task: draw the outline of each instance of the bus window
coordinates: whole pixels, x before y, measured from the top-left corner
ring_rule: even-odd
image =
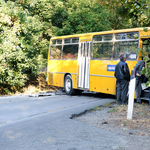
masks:
[[[56,41],[57,43],[58,44],[62,44],[62,39],[60,39]]]
[[[61,59],[61,54],[62,46],[51,46],[51,50],[50,48],[51,52],[50,55],[50,59]]]
[[[116,33],[115,36],[114,50],[113,55],[113,59],[119,59],[120,54],[126,54],[127,58],[127,60],[136,60],[138,58],[137,53],[138,48],[139,44],[139,37],[138,32],[131,32],[127,33]]]
[[[130,40],[128,39],[133,40],[138,40],[139,36],[138,32],[130,32],[128,33],[116,33],[115,36],[115,40],[122,40],[120,41],[125,40]]]
[[[77,59],[78,55],[79,43],[79,38],[66,38],[68,39],[64,39],[63,52],[62,58],[65,59]]]
[[[108,41],[112,41],[113,39],[113,34],[110,34],[106,35],[95,35],[93,38],[93,42],[96,43],[94,42],[104,41],[102,42]]]
[[[57,44],[56,43],[56,40],[52,40],[51,43],[53,45]]]
[[[130,33],[126,33],[127,39],[133,39],[134,40],[139,38],[138,32],[132,32]]]
[[[111,35],[104,35],[103,37],[103,41],[112,41],[113,37],[112,33]]]
[[[106,60],[104,59],[108,60],[112,58],[112,53],[113,41],[112,43],[113,38],[113,34],[110,34],[106,35],[95,35],[93,38],[93,59],[101,59]],[[109,41],[111,42],[108,42]]]
[[[73,38],[72,41],[72,43],[79,43],[79,38]]]
[[[111,42],[112,43],[106,42],[108,43],[93,43],[93,59],[104,59],[108,60],[111,59],[112,55],[112,51],[113,43]]]
[[[50,55],[50,59],[61,59],[62,43],[62,39],[58,39],[56,40],[52,40],[51,42]]]
[[[119,59],[120,55],[121,53],[122,55],[122,53],[127,55],[127,59],[129,59],[136,60],[137,58],[138,41],[121,41],[119,42],[115,42],[114,47],[113,59]]]
[[[74,44],[76,45],[64,45],[63,50],[63,59],[77,59],[78,53],[79,44]]]
[[[73,43],[79,43],[79,38],[66,38],[68,39],[64,39],[64,44]]]
[[[102,40],[102,36],[101,35],[97,35],[93,37],[93,42],[103,41]]]
[[[64,39],[64,43],[66,44],[67,43],[71,43],[71,41],[69,37],[68,39]]]

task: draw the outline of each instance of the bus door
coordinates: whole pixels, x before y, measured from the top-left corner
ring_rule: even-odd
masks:
[[[89,89],[89,74],[90,58],[90,53],[91,41],[87,41],[85,42],[81,42],[80,45],[80,51],[78,57],[78,62],[79,66],[78,71],[78,88],[85,89]]]

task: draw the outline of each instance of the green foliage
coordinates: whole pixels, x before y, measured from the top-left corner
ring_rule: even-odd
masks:
[[[145,75],[148,79],[147,83],[145,84],[148,86],[150,86],[150,46],[149,48],[150,42],[150,35],[148,35],[146,40],[143,41],[143,49],[140,50],[141,54],[141,57],[143,57],[143,61],[145,62],[145,66],[142,70],[141,73]],[[147,28],[143,28],[144,31],[147,32]],[[147,45],[145,48],[144,45]]]
[[[69,34],[80,33],[95,32],[99,31],[110,30],[111,28],[111,22],[110,22],[113,15],[107,11],[104,7],[102,7],[98,1],[94,0],[73,0],[69,0],[67,6],[66,10],[67,8],[68,15],[66,19],[65,19],[63,23],[63,27],[58,34]]]
[[[35,13],[40,16],[43,22],[44,26],[44,34],[47,35],[51,36],[58,35],[66,35],[80,33],[94,32],[99,31],[110,30],[111,28],[111,18],[113,17],[112,13],[108,12],[104,7],[103,8],[97,0],[70,0],[66,1],[60,0],[41,0],[36,4],[36,8]]]
[[[149,21],[150,15],[150,8],[149,10],[150,5],[150,1],[148,0],[136,0],[132,1],[130,0],[126,0],[126,3],[125,8],[127,11],[127,17],[129,20],[130,26],[136,27],[140,26],[141,27],[145,27],[150,25],[150,19]]]
[[[118,110],[118,108],[114,107],[107,112],[112,113],[119,111]]]
[[[38,68],[38,61],[37,57],[39,57],[39,54],[44,55],[44,51],[42,54],[40,51],[39,47],[43,41],[39,41],[39,37],[40,37],[42,33],[41,32],[42,26],[38,18],[40,17],[36,16],[30,16],[28,10],[23,8],[21,5],[14,2],[9,1],[6,3],[2,0],[0,3],[0,57],[0,85],[6,93],[9,91],[13,91],[17,90],[24,85],[27,79],[28,79],[28,75],[26,73],[32,69],[32,73],[36,73]]]
[[[42,70],[46,68],[49,44],[49,41],[52,36],[65,35],[80,33],[85,33],[101,31],[105,31],[107,30],[141,26],[145,27],[150,25],[149,15],[150,13],[149,4],[148,0],[123,1],[119,0],[31,0],[1,0],[0,3],[0,85],[2,88],[3,92],[7,93],[10,91],[14,91],[20,89],[30,77],[28,73],[32,71],[33,75],[37,74],[38,70]]]
[[[146,85],[150,85],[150,62],[149,53],[144,50],[146,49],[142,49],[141,52],[142,53],[141,57],[143,57],[143,61],[145,62],[145,66],[142,70],[141,73],[145,75],[148,79],[147,83],[146,84]]]
[[[127,10],[125,8],[125,1],[119,0],[100,0],[100,4],[105,7],[106,7],[109,13],[113,13],[112,22],[111,20],[112,24],[112,29],[120,29],[127,28],[128,24],[128,19],[126,18],[127,14]]]
[[[145,27],[150,26],[150,1],[148,0],[124,0],[126,1],[118,0],[100,0],[101,5],[105,6],[109,11],[113,12],[115,17],[111,19],[113,20],[112,25],[114,29],[128,28],[137,27]]]
[[[28,72],[32,72],[32,74],[36,74],[39,69],[42,70],[46,67],[48,53],[49,41],[50,37],[56,35],[62,35],[80,33],[100,31],[107,30],[111,30],[111,19],[113,15],[104,8],[100,4],[98,0],[70,0],[66,1],[60,0],[31,0],[33,1],[25,0],[5,0],[1,0],[0,3],[0,84],[3,89],[6,93],[9,91],[17,90],[25,84],[29,77]]]
[[[102,107],[100,106],[96,106],[93,110],[93,111],[97,111],[102,109]]]

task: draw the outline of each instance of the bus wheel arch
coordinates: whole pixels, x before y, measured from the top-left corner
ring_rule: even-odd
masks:
[[[75,90],[74,88],[73,90],[73,83],[71,74],[67,73],[66,75],[65,73],[64,80],[64,88],[67,95],[74,95],[76,91]]]

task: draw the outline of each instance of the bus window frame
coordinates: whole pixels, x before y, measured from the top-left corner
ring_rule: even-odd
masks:
[[[114,53],[115,43],[120,42],[125,42],[125,41],[127,42],[132,41],[130,42],[135,41],[139,42],[138,43],[138,47],[139,49],[140,42],[139,31],[135,31],[131,32],[122,32],[109,34],[105,34],[93,35],[92,42],[91,60],[119,60],[119,56],[118,58],[114,58]],[[110,43],[108,42],[112,42],[113,46],[112,44],[112,57],[111,55],[110,59],[95,58],[93,58],[93,44],[96,43]],[[137,39],[129,39],[127,38],[127,34],[128,34],[131,33],[135,33],[139,36],[138,37]],[[126,35],[126,39],[116,40],[116,39],[115,35],[118,34],[124,34]],[[112,40],[104,41],[104,35],[112,35]],[[94,36],[100,36],[98,35],[102,36],[102,41],[95,41],[93,40]],[[136,59],[127,59],[127,61],[133,60],[131,61],[137,61],[138,57],[138,54],[135,55],[137,55]]]
[[[114,44],[114,50],[115,52],[115,44],[119,42],[138,42],[138,46],[136,47],[139,47],[139,41],[138,40],[134,40],[130,41],[132,40],[128,41],[130,40],[126,41],[128,40],[125,40],[121,41],[116,41]],[[137,61],[138,57],[138,53],[134,53],[136,54],[136,59],[127,59],[126,57],[127,62],[128,60],[131,61],[129,60],[136,61]],[[121,59],[119,57],[117,58],[114,57],[114,52],[113,53],[113,60],[116,60]]]
[[[139,34],[140,36],[139,31],[135,31],[133,32],[126,32],[114,33],[114,47],[115,49],[115,43],[123,41],[121,42],[127,42],[132,41],[130,42],[134,41],[137,41],[138,43],[138,49],[140,44],[140,39]],[[127,35],[129,33],[134,33],[138,34],[138,39],[128,39],[126,35],[126,39],[116,40],[116,39],[115,35],[118,34],[126,34]],[[129,60],[133,61],[137,61],[138,57],[138,54],[136,53],[137,56],[136,59],[126,59],[127,61],[131,61]],[[119,57],[117,58],[112,57],[113,60],[116,60],[121,59]],[[113,57],[114,55],[114,50],[113,51]]]
[[[50,51],[50,55],[49,60],[62,60],[62,51],[63,43],[63,39],[53,39],[51,40]],[[60,59],[58,59],[52,58],[51,51],[52,53],[52,48],[51,50],[52,46],[61,46],[61,52]],[[57,40],[62,40],[62,43],[61,44],[57,44]],[[52,40],[56,40],[56,44],[54,44],[53,45]]]
[[[63,39],[62,50],[62,60],[77,60],[78,58],[79,48],[80,42],[79,41],[79,37],[72,37],[70,38],[65,38]],[[64,45],[78,45],[77,58],[71,58],[67,59],[68,58],[64,59],[66,58],[63,58],[63,51]],[[72,39],[78,39],[78,43],[65,43],[65,39],[70,39],[70,42],[72,42]]]
[[[110,59],[98,58],[93,58],[93,44],[96,43],[112,43],[113,44],[112,46],[112,50],[113,48],[114,43],[112,42],[114,41],[113,38],[114,38],[114,34],[100,34],[98,35],[93,35],[92,41],[92,45],[91,56],[91,60],[112,60],[113,55],[113,51],[112,52]],[[112,35],[112,40],[110,40],[104,41],[104,36],[106,35]],[[95,41],[93,40],[94,36],[102,36],[102,41]]]
[[[126,41],[139,40],[140,39],[139,35],[139,31],[134,32],[136,31],[132,32],[124,32],[114,33],[114,41]],[[117,40],[115,36],[117,34],[128,34],[129,33],[137,33],[138,35],[138,39],[128,39],[126,35],[126,39],[121,39]]]

